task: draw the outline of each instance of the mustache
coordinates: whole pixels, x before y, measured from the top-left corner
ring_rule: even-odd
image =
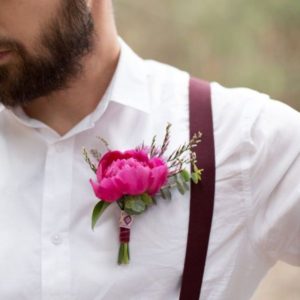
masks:
[[[16,41],[11,40],[7,38],[2,38],[0,35],[0,49],[11,50],[12,50],[16,51],[20,53],[24,53],[25,51],[24,47],[18,42]]]

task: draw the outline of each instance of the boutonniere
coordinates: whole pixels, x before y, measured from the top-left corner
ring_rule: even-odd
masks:
[[[165,154],[170,142],[170,132],[171,124],[168,124],[165,130],[165,134],[163,142],[161,146],[157,145],[156,137],[155,135],[150,146],[145,145],[144,143],[137,147],[123,152],[110,150],[108,144],[104,139],[98,138],[105,146],[107,151],[103,156],[95,149],[90,150],[89,152],[97,162],[97,166],[92,162],[87,150],[83,147],[83,155],[85,160],[96,175],[96,179],[89,179],[96,197],[101,200],[95,206],[92,213],[92,220],[91,224],[93,231],[97,222],[107,207],[115,202],[120,207],[120,226],[119,237],[120,243],[118,259],[118,264],[128,264],[130,259],[129,247],[130,235],[130,229],[133,223],[134,216],[139,215],[147,211],[147,209],[157,202],[158,196],[164,199],[172,199],[172,189],[176,187],[182,195],[189,189],[188,182],[192,181],[196,184],[201,180],[201,176],[203,169],[199,169],[196,164],[197,162],[196,154],[193,150],[201,140],[201,132],[196,133],[191,140],[180,146],[167,157]],[[192,167],[191,173],[185,168],[189,163]]]

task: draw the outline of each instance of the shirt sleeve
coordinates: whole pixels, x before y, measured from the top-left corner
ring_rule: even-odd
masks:
[[[249,128],[249,140],[247,154],[247,163],[249,202],[248,202],[250,214],[249,221],[249,231],[255,247],[256,247],[273,261],[282,260],[290,264],[300,266],[300,113],[293,109],[287,105],[275,100],[267,99],[261,108],[259,113]]]

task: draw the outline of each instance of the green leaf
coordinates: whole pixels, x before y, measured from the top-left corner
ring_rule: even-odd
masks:
[[[132,206],[132,210],[136,212],[138,214],[139,214],[145,211],[146,207],[146,204],[142,201],[144,200],[138,199],[137,199],[133,202]]]
[[[188,189],[189,191],[189,187],[187,183],[181,175],[182,174],[177,174],[175,180],[175,182],[177,186],[177,188],[181,194],[184,194]],[[190,179],[190,175],[188,173],[188,175]],[[190,180],[191,179],[187,180],[190,181]]]
[[[130,209],[132,208],[132,204],[134,200],[134,197],[128,196],[127,196],[123,198],[124,200],[124,209]]]
[[[186,182],[190,181],[191,177],[189,173],[186,169],[183,169],[180,173],[181,176],[184,182]]]
[[[193,172],[191,177],[193,182],[196,184],[198,184],[199,180],[199,175],[195,172]]]
[[[144,203],[148,206],[152,205],[153,204],[153,200],[151,196],[150,196],[146,193],[145,193],[141,195],[141,198]]]
[[[152,197],[153,203],[155,205],[157,205],[157,201],[155,197]]]
[[[125,202],[125,206],[124,210],[129,214],[133,215],[137,215],[143,213],[146,209],[147,207],[145,203],[141,198],[140,196],[135,196],[137,197],[126,197]]]
[[[172,196],[169,188],[168,187],[164,187],[166,188],[161,189],[162,198],[165,199],[171,200],[172,198]]]
[[[183,185],[180,181],[176,180],[176,185],[179,192],[183,195],[184,195],[185,191],[186,191]]]
[[[189,184],[188,186],[187,182],[183,181],[182,183],[186,191],[189,190]]]
[[[124,210],[125,205],[124,200],[125,202],[125,197],[120,198],[118,201],[117,199],[117,203],[121,210]]]
[[[204,169],[200,169],[199,171],[198,169],[198,173],[197,171],[199,181],[203,180],[202,179],[202,174],[204,171]]]
[[[105,210],[111,203],[110,203],[103,201],[99,201],[96,205],[93,210],[92,217],[92,228],[94,231],[94,228],[97,222]]]

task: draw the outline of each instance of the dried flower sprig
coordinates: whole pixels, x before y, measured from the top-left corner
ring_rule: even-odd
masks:
[[[188,183],[191,179],[195,183],[201,182],[201,177],[204,170],[197,167],[197,162],[196,153],[192,151],[201,142],[202,134],[203,133],[199,132],[194,134],[191,140],[180,146],[169,155],[165,160],[168,166],[169,172],[168,178],[168,183],[161,188],[160,194],[163,198],[167,199],[171,199],[171,194],[170,189],[176,187],[182,195],[189,189]],[[154,136],[149,150],[150,157],[163,157],[170,143],[170,130],[172,125],[168,123],[165,130],[165,134],[162,146],[158,147],[156,141],[158,136]],[[191,175],[184,167],[190,163],[192,169]],[[139,149],[146,148],[145,146],[140,146]]]
[[[82,152],[82,153],[84,157],[84,159],[89,165],[93,172],[94,171],[96,174],[97,169],[95,165],[91,162],[91,159],[90,159],[87,151],[85,147],[83,147]]]
[[[97,137],[104,146],[105,147],[107,151],[111,151],[110,146],[109,148],[109,144],[104,138],[97,136]]]
[[[164,139],[160,152],[158,156],[160,157],[164,155],[170,143],[170,131],[171,125],[169,122],[166,127],[165,135]]]

